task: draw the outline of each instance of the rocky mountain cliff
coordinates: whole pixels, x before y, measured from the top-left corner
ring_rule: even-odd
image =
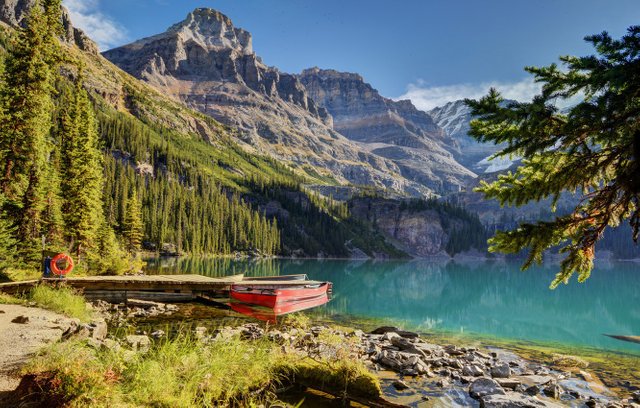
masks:
[[[486,250],[486,231],[477,218],[458,207],[447,205],[434,200],[420,201],[387,200],[379,198],[355,198],[349,201],[349,208],[352,215],[366,223],[370,224],[385,235],[389,241],[412,256],[420,258],[425,257],[448,257],[456,253],[472,250],[482,252]]]
[[[0,21],[10,26],[21,26],[26,23],[26,18],[31,7],[35,4],[36,0],[0,0]],[[98,45],[93,41],[80,29],[73,27],[67,10],[63,7],[62,11],[63,39],[67,43],[77,45],[81,50],[96,54],[98,53]]]
[[[392,161],[399,167],[403,176],[426,186],[440,193],[445,193],[475,177],[475,174],[456,161],[450,151],[459,151],[456,141],[440,128],[428,113],[418,110],[409,100],[395,101],[384,97],[358,74],[311,68],[302,72],[299,77],[311,97],[319,105],[327,109],[333,117],[334,129],[357,143],[364,149],[371,153]]]
[[[486,160],[501,149],[501,146],[488,143],[479,142],[468,135],[472,118],[470,108],[466,106],[463,100],[458,100],[430,110],[428,113],[443,130],[448,137],[455,140],[454,149],[450,150],[458,161],[466,167],[478,173],[498,171],[507,168],[511,165],[511,161],[500,159],[490,161]]]
[[[400,170],[395,163],[365,150],[332,129],[332,116],[310,97],[297,77],[265,65],[253,50],[251,34],[234,26],[228,17],[212,9],[200,8],[189,14],[185,20],[171,27],[165,32],[104,53],[107,58],[132,75],[145,81],[167,94],[239,131],[239,137],[257,151],[294,164],[299,168],[305,169],[309,175],[335,183],[347,183],[369,185],[412,194],[425,194],[431,191],[418,183],[409,181],[400,175]]]

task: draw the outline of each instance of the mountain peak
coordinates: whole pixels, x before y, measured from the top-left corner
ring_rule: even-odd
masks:
[[[170,27],[166,32],[177,34],[185,41],[192,40],[202,45],[209,50],[228,49],[233,49],[243,54],[253,54],[251,33],[242,29],[234,27],[230,18],[218,11],[210,8],[196,8],[194,11],[190,12],[184,20]]]
[[[314,67],[303,70],[300,75],[304,77],[305,76],[315,76],[324,79],[330,78],[344,80],[351,80],[360,82],[364,82],[363,78],[360,74],[348,72],[342,72],[332,69],[324,69],[317,67]]]

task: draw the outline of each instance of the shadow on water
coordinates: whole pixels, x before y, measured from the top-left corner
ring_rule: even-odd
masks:
[[[215,277],[244,273],[248,276],[267,276],[306,273],[310,279],[332,281],[334,285],[333,301],[314,312],[327,318],[338,317],[345,319],[371,318],[401,323],[408,328],[421,331],[471,335],[480,334],[505,339],[558,343],[607,350],[618,350],[640,354],[640,345],[619,340],[604,335],[627,336],[640,336],[640,269],[636,264],[622,263],[596,268],[590,279],[582,284],[575,282],[552,291],[548,287],[557,269],[556,265],[536,267],[521,273],[518,263],[496,262],[481,262],[466,264],[423,260],[407,261],[287,260],[239,260],[212,258],[170,258],[148,260],[148,273],[195,273]]]

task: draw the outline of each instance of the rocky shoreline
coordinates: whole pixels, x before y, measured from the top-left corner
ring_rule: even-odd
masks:
[[[447,404],[492,408],[513,407],[575,407],[640,408],[640,389],[631,386],[632,393],[630,398],[619,398],[587,370],[588,362],[575,357],[557,355],[553,367],[530,361],[505,350],[432,344],[416,333],[402,330],[396,327],[381,327],[369,333],[356,329],[338,328],[327,325],[311,325],[302,328],[284,325],[274,326],[256,323],[246,323],[238,326],[225,326],[214,329],[195,327],[192,334],[202,342],[217,342],[237,336],[246,341],[268,340],[278,344],[284,352],[308,356],[335,357],[336,349],[352,358],[360,360],[381,379],[386,398],[405,406],[420,406],[440,400]],[[100,312],[111,327],[125,327],[132,319],[171,315],[179,310],[178,306],[130,299],[125,306],[96,301],[93,307]],[[76,332],[90,339],[95,347],[125,347],[133,353],[146,351],[154,341],[168,335],[162,330],[130,334],[120,338],[110,336],[102,323],[80,326]]]

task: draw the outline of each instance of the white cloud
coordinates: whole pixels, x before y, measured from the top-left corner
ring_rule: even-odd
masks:
[[[474,99],[478,99],[486,95],[490,88],[496,88],[505,99],[510,99],[522,102],[527,102],[531,101],[533,97],[541,92],[542,84],[535,83],[533,78],[527,78],[516,82],[500,82],[498,81],[475,84],[469,83],[441,86],[431,86],[423,80],[419,80],[417,83],[408,85],[406,93],[398,97],[393,99],[397,100],[410,99],[417,108],[423,110],[427,111],[437,107],[445,105],[446,103],[467,98]],[[584,94],[580,92],[576,95],[567,99],[557,99],[554,104],[561,109],[575,105],[583,100]]]
[[[431,86],[421,79],[417,83],[408,85],[406,94],[393,99],[410,99],[420,110],[429,110],[444,105],[449,102],[467,98],[477,99],[487,94],[490,88],[496,88],[507,99],[511,99],[525,102],[530,100],[541,91],[541,86],[535,83],[530,77],[517,82],[488,82],[476,84],[468,83],[443,86]]]
[[[69,11],[72,23],[77,27],[81,29],[92,39],[97,42],[101,50],[105,50],[117,45],[126,39],[126,31],[119,24],[100,12],[99,7],[99,0],[63,0],[63,4]]]

